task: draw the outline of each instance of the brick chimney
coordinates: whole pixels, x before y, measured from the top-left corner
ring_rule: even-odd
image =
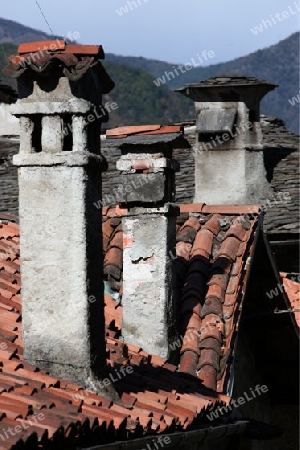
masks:
[[[196,141],[194,146],[195,162],[195,192],[194,203],[204,202],[208,204],[248,204],[257,203],[271,194],[265,173],[263,158],[262,135],[260,123],[260,100],[278,85],[252,77],[232,76],[220,76],[204,80],[199,83],[188,85],[175,91],[181,93],[194,101],[196,110]]]
[[[14,164],[18,167],[19,185],[23,332],[25,360],[47,370],[52,374],[84,384],[89,377],[94,380],[101,379],[106,363],[102,263],[101,211],[94,207],[93,203],[101,198],[101,172],[104,164],[100,154],[101,100],[103,94],[113,89],[113,83],[98,60],[104,56],[101,46],[66,45],[64,41],[48,41],[20,45],[18,56],[10,57],[11,64],[6,68],[6,72],[17,78],[19,99],[11,108],[12,113],[20,119],[20,153],[14,157]]]
[[[180,126],[162,127],[158,126],[148,127],[128,127],[107,132],[107,138],[120,137],[118,145],[121,150],[121,157],[117,162],[123,194],[123,199],[118,210],[122,216],[123,236],[123,319],[122,334],[125,341],[141,347],[148,352],[166,358],[170,357],[170,345],[177,337],[176,310],[172,264],[175,257],[176,231],[176,217],[179,213],[179,208],[172,203],[175,199],[175,171],[179,170],[179,165],[172,157],[173,148],[183,139]]]

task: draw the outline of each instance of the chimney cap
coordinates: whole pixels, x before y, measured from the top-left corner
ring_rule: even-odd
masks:
[[[190,88],[194,88],[227,87],[235,87],[254,86],[252,85],[260,86],[264,85],[265,86],[269,86],[271,90],[279,86],[268,81],[254,77],[249,77],[238,75],[221,75],[202,80],[197,83],[188,84],[181,88],[175,89],[174,92],[182,92]]]
[[[36,74],[40,74],[53,76],[53,69],[57,69],[72,81],[78,81],[90,68],[94,68],[99,76],[103,81],[103,94],[109,93],[114,87],[114,83],[109,76],[99,60],[105,58],[105,54],[101,45],[93,45],[67,44],[65,40],[58,40],[39,41],[23,43],[19,46],[17,55],[11,55],[8,57],[10,64],[3,69],[3,73],[8,77],[17,78],[21,76],[25,71],[30,71]]]
[[[57,40],[38,41],[23,43],[19,45],[18,50],[18,55],[25,55],[31,53],[44,52],[48,54],[57,53],[73,54],[77,55],[90,56],[96,56],[100,59],[104,59],[105,57],[103,49],[101,45],[93,45],[71,44],[67,44],[65,40],[55,39]]]

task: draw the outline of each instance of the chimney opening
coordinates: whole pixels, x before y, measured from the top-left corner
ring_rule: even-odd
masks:
[[[66,116],[63,120],[64,135],[63,146],[63,151],[72,151],[73,149],[73,138],[72,121],[72,117],[70,116]]]
[[[42,145],[41,141],[42,131],[42,115],[35,115],[32,119],[33,123],[34,123],[32,135],[32,145],[33,151],[37,153],[42,151]]]
[[[258,115],[256,110],[249,110],[249,121],[253,124],[255,122],[259,122],[260,120],[259,113]],[[249,129],[252,130],[253,130],[253,126]]]

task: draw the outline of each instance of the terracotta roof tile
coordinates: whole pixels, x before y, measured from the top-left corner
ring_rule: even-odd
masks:
[[[214,293],[219,295],[219,293],[220,291],[220,296],[219,297],[215,296],[210,296],[213,294],[207,294],[203,307],[201,311],[201,318],[203,318],[208,315],[212,314],[216,314],[218,317],[223,315],[222,300],[221,302],[222,296],[222,290],[218,287],[219,291],[219,292],[215,292]],[[216,288],[216,285],[212,285],[215,286]]]
[[[54,69],[58,67],[63,67],[64,71],[64,75],[72,80],[75,76],[77,80],[84,76],[91,67],[102,80],[102,93],[109,93],[115,85],[98,59],[104,59],[105,55],[102,46],[98,45],[81,45],[67,44],[63,41],[42,41],[30,43],[24,43],[19,46],[19,55],[11,55],[9,58],[9,65],[2,70],[9,77],[17,78],[27,71],[48,72],[52,70],[52,75]]]
[[[300,327],[300,283],[295,281],[296,277],[294,276],[288,277],[286,273],[280,272],[280,274],[283,284],[284,289],[290,301],[291,307],[292,310],[295,311],[294,314],[297,325]],[[298,279],[299,281],[299,277],[298,275]]]
[[[183,353],[181,357],[180,364],[180,372],[182,372],[195,376],[196,374],[198,361],[199,357],[197,353],[188,350]]]
[[[178,133],[182,131],[182,126],[174,126],[152,125],[142,125],[140,126],[129,126],[112,129],[106,131],[106,137],[111,139],[120,138],[124,138],[128,136],[135,136],[152,135],[161,134]]]
[[[181,241],[176,243],[176,255],[181,258],[182,258],[187,261],[189,261],[190,257],[190,253],[192,248],[192,244],[185,242],[184,242]]]
[[[236,258],[237,254],[239,248],[241,243],[240,242],[237,238],[231,237],[227,237],[223,242],[220,249],[217,254],[217,258],[224,257],[228,258],[230,261],[234,262]]]
[[[219,219],[221,218],[221,216],[217,214],[215,214],[210,218],[209,218],[205,224],[204,223],[203,229],[211,231],[216,237],[219,234],[221,227]]]
[[[217,375],[217,371],[214,367],[210,365],[202,366],[198,373],[198,378],[202,381],[204,385],[211,389],[216,390],[217,386],[217,381],[216,383]]]
[[[207,229],[201,229],[197,234],[193,245],[192,252],[192,256],[198,256],[196,255],[203,256],[209,258],[211,254],[212,249],[213,237],[213,233]]]
[[[98,420],[98,427],[106,423],[103,433],[107,432],[109,423],[111,430],[122,429],[126,436],[143,429],[143,433],[152,433],[186,428],[195,421],[203,409],[216,404],[214,400],[223,398],[220,394],[204,391],[203,384],[215,390],[220,360],[229,349],[224,347],[225,327],[221,315],[229,312],[227,303],[236,308],[236,294],[224,294],[224,289],[232,285],[231,268],[236,270],[235,278],[239,284],[248,249],[244,249],[245,255],[237,258],[230,244],[229,249],[222,243],[233,240],[241,244],[239,227],[234,227],[238,235],[221,234],[220,215],[210,212],[201,213],[198,208],[199,214],[188,216],[181,222],[177,249],[187,270],[186,277],[187,283],[183,292],[181,310],[183,330],[180,366],[179,371],[193,376],[195,381],[187,380],[176,372],[177,368],[161,358],[148,354],[138,347],[124,343],[113,337],[116,332],[121,329],[122,311],[120,304],[105,294],[105,305],[106,327],[112,326],[114,330],[107,330],[107,347],[108,361],[113,372],[115,364],[132,364],[135,368],[133,374],[115,384],[124,403],[134,406],[131,410],[125,409],[69,382],[52,377],[23,361],[19,346],[22,342],[20,320],[21,307],[18,245],[11,246],[12,235],[17,236],[17,226],[5,228],[5,224],[0,228],[6,230],[5,237],[0,234],[5,256],[0,269],[0,338],[8,341],[8,348],[0,354],[3,364],[0,374],[0,403],[6,404],[12,421],[18,411],[23,419],[30,412],[42,411],[46,419],[41,423],[29,426],[27,437],[37,430],[46,442],[63,423],[66,429],[62,432],[70,436],[75,433],[83,439],[97,431],[93,421]],[[119,271],[118,275],[122,280],[122,253],[123,235],[120,223],[120,218],[116,218],[116,209],[106,208],[107,215],[104,219],[104,234],[107,241],[105,255],[105,267],[116,267]],[[196,246],[203,248],[206,257],[190,255],[191,248]],[[227,231],[234,226],[235,214],[225,217],[230,226]],[[235,266],[226,258],[235,257]],[[228,257],[222,257],[220,251],[225,253],[224,246]],[[224,307],[219,301],[225,297]],[[70,426],[71,422],[77,423],[76,427]],[[90,418],[89,426],[84,420]],[[188,242],[183,241],[189,234]],[[43,433],[48,429],[48,437]],[[200,320],[201,310],[204,316]],[[202,385],[198,378],[204,380]]]

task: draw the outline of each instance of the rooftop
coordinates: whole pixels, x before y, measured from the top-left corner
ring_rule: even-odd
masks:
[[[30,443],[30,450],[38,449],[38,444],[55,442],[59,445],[75,442],[83,444],[111,442],[161,433],[207,428],[207,413],[228,402],[230,398],[223,394],[232,364],[230,354],[233,349],[251,263],[251,257],[259,224],[259,207],[243,205],[234,207],[213,207],[202,205],[183,205],[177,221],[176,272],[183,288],[181,306],[180,370],[165,360],[119,340],[122,320],[122,307],[116,299],[105,293],[106,346],[110,377],[113,377],[122,403],[107,400],[69,381],[50,376],[44,371],[25,362],[23,358],[19,242],[19,227],[9,216],[2,216],[0,224],[0,340],[1,345],[0,402],[2,431],[22,423],[23,427],[20,432],[0,443],[0,450],[9,449],[18,441]],[[127,211],[104,208],[103,234],[105,258],[104,265],[106,274],[118,284],[121,293],[122,265],[122,231],[120,214]],[[283,281],[291,300],[291,307],[296,307],[295,298],[299,284]],[[124,378],[117,379],[117,374],[122,366],[131,368]],[[205,383],[216,390],[205,388]]]

